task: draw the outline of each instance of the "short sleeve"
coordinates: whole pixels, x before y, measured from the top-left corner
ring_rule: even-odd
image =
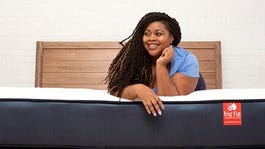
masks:
[[[197,59],[193,54],[186,50],[178,47],[175,47],[174,50],[174,57],[172,61],[171,62],[170,77],[171,77],[176,73],[181,73],[184,75],[191,77],[199,77],[199,64]]]
[[[179,69],[179,73],[181,73],[187,76],[192,77],[199,77],[199,64],[197,59],[193,54],[189,53],[185,58],[182,64]]]

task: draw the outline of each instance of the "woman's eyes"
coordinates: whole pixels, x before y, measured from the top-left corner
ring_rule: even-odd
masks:
[[[158,32],[154,34],[159,37],[159,36],[164,35],[160,32]]]
[[[156,37],[157,36],[158,37],[163,35],[163,33],[161,32],[156,32],[154,33]],[[150,32],[144,32],[144,35],[147,36],[151,36],[153,34]]]
[[[151,34],[151,32],[144,32],[145,37],[146,36],[150,36]]]

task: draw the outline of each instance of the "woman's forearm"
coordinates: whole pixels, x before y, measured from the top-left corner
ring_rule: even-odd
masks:
[[[130,85],[124,88],[124,90],[122,94],[122,98],[124,98],[132,100],[136,99],[138,97],[136,91],[136,84],[132,85]]]
[[[179,93],[174,83],[171,79],[169,75],[169,74],[168,70],[166,66],[156,65],[156,74],[157,88],[157,92],[159,96],[174,96],[179,95]]]

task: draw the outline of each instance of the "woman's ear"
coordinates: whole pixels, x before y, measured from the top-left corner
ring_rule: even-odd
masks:
[[[173,44],[174,38],[171,40],[171,46]]]
[[[174,40],[174,36],[172,34],[171,37],[170,42],[171,40],[170,44],[172,45]]]

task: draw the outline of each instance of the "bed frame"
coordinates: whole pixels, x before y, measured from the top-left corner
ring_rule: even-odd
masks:
[[[165,107],[162,116],[155,116],[148,115],[140,101],[134,101],[123,99],[110,95],[105,89],[106,85],[98,83],[104,79],[110,62],[121,47],[117,42],[37,42],[36,88],[0,88],[0,148],[43,148],[85,149],[158,149],[209,148],[213,149],[236,148],[265,148],[265,89],[231,90],[217,89],[197,91],[185,96],[161,97]],[[183,42],[179,45],[192,51],[198,58],[200,62],[200,70],[205,77],[208,88],[221,88],[221,75],[220,42]]]
[[[38,41],[37,44],[36,69],[35,82],[35,87],[49,87],[72,88],[106,89],[106,85],[103,81],[106,76],[109,65],[117,53],[121,49],[121,45],[117,42],[92,42],[88,41],[82,42],[56,42]],[[197,56],[200,66],[200,70],[205,80],[208,89],[218,89],[222,88],[221,50],[220,41],[184,41],[178,45],[190,51]]]

